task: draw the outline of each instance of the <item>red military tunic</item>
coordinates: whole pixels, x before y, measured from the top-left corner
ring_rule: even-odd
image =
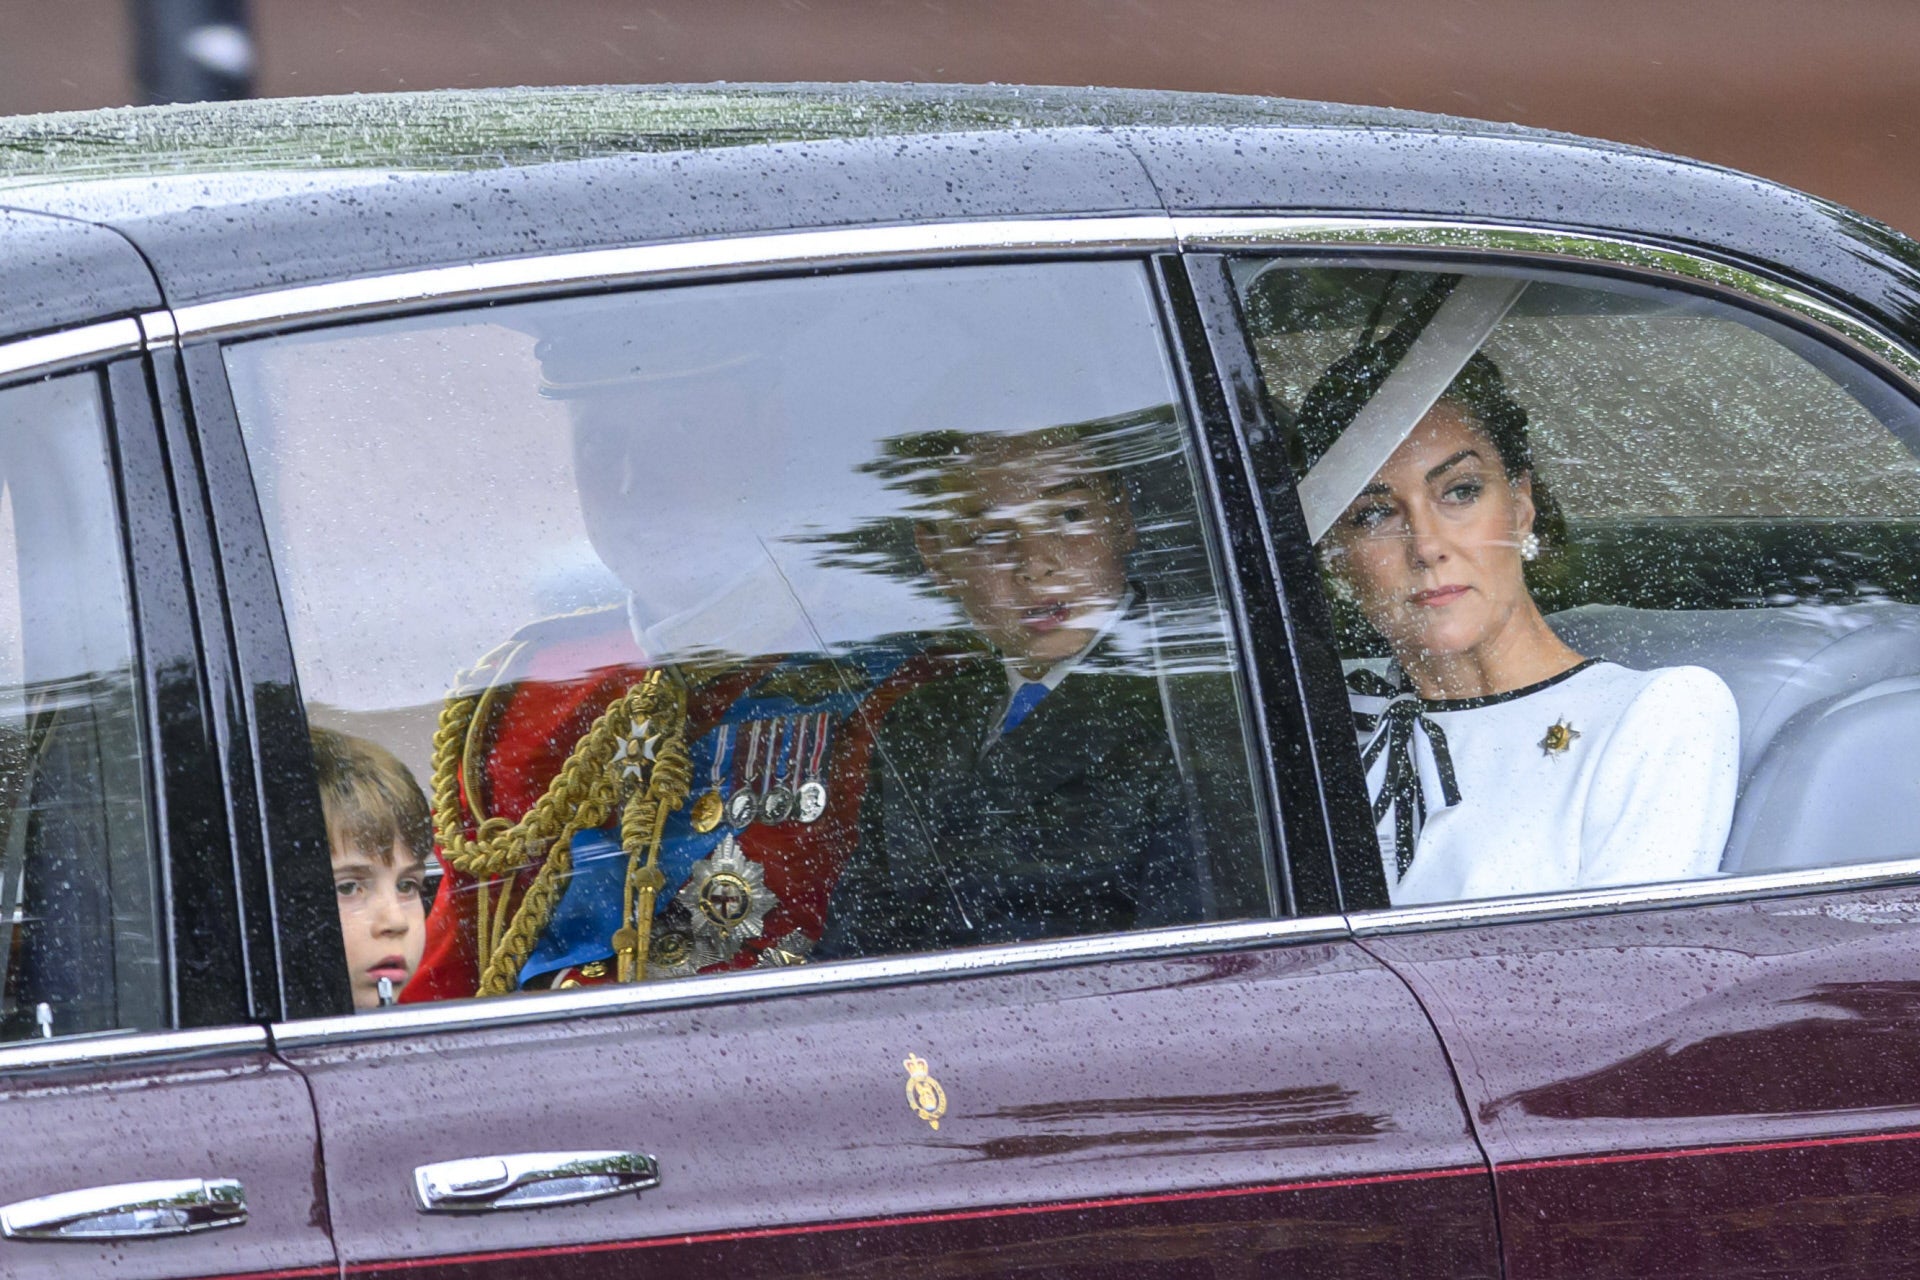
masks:
[[[692,796],[669,821],[660,863],[669,878],[659,906],[700,896],[686,889],[689,862],[731,834],[738,853],[759,867],[774,901],[749,938],[736,935],[737,951],[699,967],[699,972],[799,961],[822,933],[832,890],[853,843],[878,720],[897,697],[928,677],[938,660],[904,650],[856,655],[770,655],[723,667],[687,670],[687,741],[695,760]],[[495,654],[479,677],[491,687],[468,738],[477,760],[478,797],[460,785],[470,838],[475,810],[516,822],[540,799],[582,735],[611,703],[649,673],[621,610],[608,609],[536,623]],[[577,837],[573,879],[519,981],[571,985],[608,979],[617,914],[608,915],[606,880],[612,859],[582,860],[587,851],[617,852],[618,832]],[[441,850],[443,877],[430,915],[423,963],[400,997],[407,1002],[469,997],[479,987],[478,888],[474,877],[453,867]],[[705,792],[775,784],[774,767],[786,770],[789,790],[815,753],[828,801],[816,821],[757,822],[733,831],[724,820],[716,833],[695,832],[689,812]],[[515,907],[539,868],[537,861],[489,883],[486,898],[491,906],[504,885]],[[748,739],[765,744],[758,783],[743,777]]]

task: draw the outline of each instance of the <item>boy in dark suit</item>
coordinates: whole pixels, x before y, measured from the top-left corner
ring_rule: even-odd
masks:
[[[1127,575],[1136,536],[1127,490],[1101,463],[1086,430],[1063,427],[1014,435],[981,433],[937,441],[929,504],[914,530],[914,546],[930,581],[959,607],[971,627],[937,645],[938,673],[899,699],[881,722],[860,818],[860,842],[833,895],[821,956],[889,953],[1149,927],[1195,921],[1203,912],[1202,858],[1171,738],[1156,658],[1150,603]]]

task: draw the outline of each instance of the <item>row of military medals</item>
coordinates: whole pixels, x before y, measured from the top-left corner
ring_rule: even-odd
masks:
[[[726,723],[717,730],[708,790],[695,801],[689,818],[696,833],[709,834],[726,821],[731,828],[713,852],[693,865],[685,882],[652,935],[648,968],[651,977],[686,976],[733,957],[748,940],[762,935],[765,918],[778,906],[778,898],[766,884],[763,866],[744,855],[736,835],[753,825],[812,824],[824,815],[829,797],[823,771],[831,730],[831,715],[821,712],[801,716],[750,722],[744,727],[746,742],[730,752],[742,727]],[[812,942],[797,930],[761,952],[760,965],[781,966],[804,963]]]
[[[738,832],[755,824],[778,825],[793,821],[811,825],[826,812],[828,793],[822,767],[831,733],[831,714],[820,712],[795,717],[751,721],[744,728],[746,739],[742,747],[728,752],[738,725],[722,725],[717,733],[709,790],[696,801],[690,818],[695,831],[705,834],[715,830],[723,819]]]

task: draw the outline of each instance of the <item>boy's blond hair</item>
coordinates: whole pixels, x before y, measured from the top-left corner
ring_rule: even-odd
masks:
[[[408,768],[388,750],[371,741],[325,728],[309,728],[320,796],[330,845],[334,849],[358,849],[385,865],[392,863],[394,843],[401,841],[424,863],[431,854],[433,844],[430,813],[425,794]]]

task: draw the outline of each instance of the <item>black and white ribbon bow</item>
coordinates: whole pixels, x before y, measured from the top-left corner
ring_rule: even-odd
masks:
[[[1384,753],[1387,761],[1380,791],[1373,799],[1373,817],[1376,827],[1390,808],[1394,814],[1395,850],[1398,877],[1404,878],[1414,858],[1417,841],[1426,820],[1428,806],[1418,767],[1413,755],[1413,741],[1416,728],[1426,739],[1442,788],[1443,809],[1460,803],[1461,797],[1445,733],[1439,724],[1424,714],[1423,702],[1410,690],[1395,686],[1377,673],[1363,668],[1349,673],[1348,686],[1363,696],[1387,699],[1389,704],[1376,716],[1356,711],[1356,721],[1361,733],[1374,733],[1362,752],[1363,771],[1369,774]]]

